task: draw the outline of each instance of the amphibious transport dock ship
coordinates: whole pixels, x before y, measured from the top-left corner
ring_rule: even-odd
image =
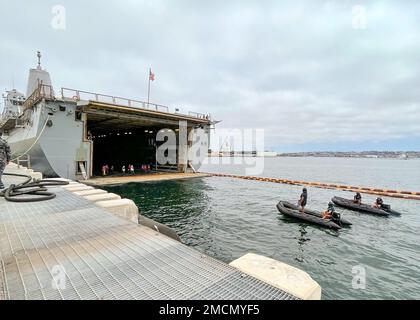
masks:
[[[167,106],[135,100],[66,88],[62,88],[58,92],[54,90],[49,73],[41,67],[40,60],[41,56],[38,51],[38,65],[34,70],[30,68],[26,95],[14,89],[4,95],[4,109],[0,124],[3,136],[11,146],[14,160],[30,161],[32,168],[48,177],[60,177],[72,179],[86,179],[100,173],[102,166],[106,164],[119,171],[123,165],[132,164],[137,167],[144,165],[150,166],[155,170],[182,172],[195,171],[200,164],[190,150],[192,143],[186,139],[180,139],[181,134],[188,136],[199,129],[208,134],[213,123],[211,116],[193,112],[182,114],[176,109],[172,113]],[[173,134],[177,139],[175,150],[176,156],[168,163],[158,163],[156,158],[157,148],[164,142],[156,140],[156,134],[160,131]],[[202,147],[208,149],[208,140],[200,143]]]

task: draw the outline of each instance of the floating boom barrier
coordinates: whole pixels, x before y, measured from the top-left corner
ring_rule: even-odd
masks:
[[[268,182],[304,186],[308,186],[325,189],[333,189],[352,192],[358,192],[367,194],[371,194],[390,197],[397,198],[416,200],[420,200],[420,192],[404,191],[384,189],[364,187],[352,186],[336,184],[332,184],[315,182],[310,182],[295,180],[282,179],[251,176],[236,175],[219,173],[205,173],[213,176],[220,177],[224,177],[249,180]]]

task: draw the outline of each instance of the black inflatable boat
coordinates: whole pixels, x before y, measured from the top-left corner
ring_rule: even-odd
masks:
[[[322,213],[317,211],[312,210],[305,208],[304,211],[304,213],[321,218],[322,218]],[[283,204],[286,208],[294,210],[299,210],[298,206],[291,203],[290,202],[282,201]],[[348,226],[352,225],[352,223],[346,219],[345,219],[341,217],[340,220],[341,224],[344,226]]]
[[[391,209],[389,205],[384,205],[383,204],[382,209],[372,207],[371,205],[364,204],[360,204],[360,205],[353,202],[353,200],[343,198],[339,197],[333,197],[332,200],[333,203],[341,207],[356,211],[359,211],[365,213],[374,214],[382,216],[388,216],[391,214],[396,215],[400,215],[400,213],[396,211]]]
[[[309,214],[303,213],[301,213],[297,210],[290,209],[285,206],[283,201],[281,201],[277,204],[277,208],[279,212],[287,216],[301,220],[302,220],[306,222],[319,225],[325,227],[337,230],[342,228],[339,225],[329,220],[326,220]]]

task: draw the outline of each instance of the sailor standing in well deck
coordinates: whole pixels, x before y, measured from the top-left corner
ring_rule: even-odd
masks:
[[[11,156],[11,152],[10,147],[6,141],[1,138],[2,134],[1,130],[0,132],[0,189],[2,189],[5,187],[4,186],[2,182],[2,177],[5,166],[9,164]]]

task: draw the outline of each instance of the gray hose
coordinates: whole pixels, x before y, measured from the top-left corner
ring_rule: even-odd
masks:
[[[0,197],[4,197],[7,201],[14,202],[34,202],[50,200],[56,197],[56,193],[48,192],[47,186],[53,186],[66,185],[70,183],[67,181],[61,181],[44,179],[40,180],[33,181],[32,177],[28,175],[5,173],[2,175],[9,176],[13,176],[25,178],[27,179],[24,182],[16,185],[14,183],[7,188],[0,191]],[[25,195],[32,195],[32,197],[25,197]]]

